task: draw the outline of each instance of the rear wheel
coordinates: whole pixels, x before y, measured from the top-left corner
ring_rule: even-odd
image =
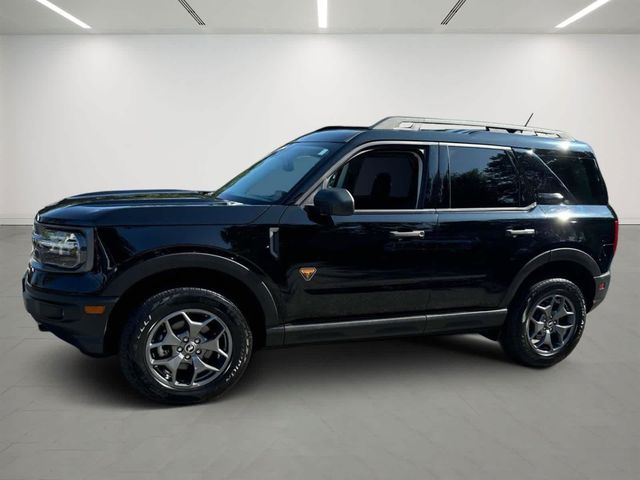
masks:
[[[252,334],[242,313],[231,301],[213,291],[197,288],[178,288],[162,292],[147,299],[132,315],[122,333],[120,343],[120,360],[124,375],[135,388],[151,399],[165,403],[180,404],[196,403],[221,395],[237,382],[247,367],[252,352]]]
[[[557,278],[542,281],[533,285],[516,300],[510,308],[507,320],[500,336],[500,343],[507,354],[513,359],[523,365],[540,368],[552,366],[568,356],[580,340],[585,326],[586,314],[585,300],[582,291],[569,280]]]

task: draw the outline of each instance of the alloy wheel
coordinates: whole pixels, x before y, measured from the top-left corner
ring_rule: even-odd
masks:
[[[576,330],[576,310],[570,299],[561,294],[552,294],[544,297],[529,309],[526,318],[526,330],[529,343],[538,354],[544,356],[552,356],[559,352],[572,338]]]
[[[164,386],[173,389],[185,390],[201,387],[211,382],[224,372],[229,363],[233,347],[231,334],[226,324],[214,313],[199,309],[186,309],[176,311],[164,317],[152,327],[146,339],[145,357],[147,366],[156,380]]]

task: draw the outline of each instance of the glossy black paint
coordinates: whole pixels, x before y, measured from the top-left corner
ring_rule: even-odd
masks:
[[[333,216],[344,216],[353,215],[355,209],[353,196],[349,192],[348,190],[340,188],[330,188],[320,190],[314,197],[313,212],[318,215]]]
[[[103,339],[114,308],[129,290],[157,273],[183,269],[202,269],[226,274],[250,289],[262,309],[267,345],[325,340],[480,330],[501,325],[507,305],[525,278],[550,262],[566,261],[581,266],[596,281],[607,280],[613,253],[615,212],[607,205],[541,205],[524,202],[510,209],[449,209],[447,202],[447,161],[446,143],[549,149],[560,148],[558,139],[477,131],[403,131],[340,127],[324,129],[299,138],[298,142],[328,142],[339,144],[334,153],[315,166],[291,192],[276,205],[243,205],[217,199],[207,192],[168,190],[100,192],[71,197],[41,210],[35,221],[62,228],[83,227],[95,232],[95,258],[91,271],[79,273],[60,273],[29,267],[24,280],[24,298],[28,310],[40,324],[92,355],[106,353]],[[311,205],[316,184],[352,152],[384,144],[407,147],[427,149],[419,209],[396,211],[358,211],[346,216],[317,215],[304,205]],[[107,304],[105,315],[85,315],[82,305]],[[311,280],[306,280],[298,270],[304,266],[318,269]],[[508,230],[534,229],[534,236],[509,236]],[[571,142],[570,149],[590,153],[590,147],[582,142]],[[404,237],[402,233],[422,231],[424,236]],[[594,305],[603,299],[606,290],[597,292]]]
[[[419,212],[389,214],[370,212],[357,212],[347,217],[334,217],[331,223],[318,225],[306,211],[297,206],[290,206],[282,217],[279,228],[281,265],[285,275],[285,285],[289,287],[285,302],[287,306],[282,318],[286,323],[314,319],[332,320],[336,318],[404,314],[424,312],[428,309],[430,293],[426,287],[436,272],[432,268],[432,248],[430,236],[436,231],[436,212]],[[425,238],[405,239],[393,238],[391,231],[425,230]],[[305,281],[298,272],[300,267],[314,266],[319,271],[310,282]]]
[[[44,224],[74,226],[85,226],[96,227],[117,225],[122,226],[188,225],[240,225],[252,223],[256,218],[267,210],[268,206],[239,205],[212,197],[208,192],[176,190],[142,190],[136,191],[95,192],[71,197],[46,207],[38,213],[36,220]]]

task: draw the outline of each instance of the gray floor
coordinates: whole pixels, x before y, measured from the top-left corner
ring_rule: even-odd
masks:
[[[448,479],[640,479],[640,288],[640,227],[623,227],[612,288],[605,304],[590,315],[584,338],[575,352],[563,363],[549,370],[535,371],[508,363],[496,344],[475,336],[386,341],[302,347],[257,352],[243,381],[220,401],[187,408],[167,408],[144,402],[122,380],[115,359],[91,360],[51,335],[39,332],[22,306],[18,283],[28,257],[30,228],[0,226],[0,479],[269,479],[293,478],[398,479],[436,478]]]

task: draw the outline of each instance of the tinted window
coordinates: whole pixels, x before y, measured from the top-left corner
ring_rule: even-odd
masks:
[[[518,206],[518,188],[516,171],[506,151],[494,149],[466,147],[449,147],[449,159],[451,208],[476,208],[509,207]]]
[[[292,143],[281,148],[239,175],[217,191],[215,195],[219,198],[253,204],[277,203],[286,196],[297,183],[317,164],[335,150],[335,144],[303,143]]]
[[[531,150],[527,151],[522,151],[514,150],[519,167],[521,179],[521,184],[520,191],[522,200],[521,205],[525,206],[537,202],[537,193],[559,193],[568,199],[568,195],[565,188],[557,178],[541,161]]]
[[[332,176],[329,183],[330,187],[346,188],[354,197],[356,209],[415,209],[417,203],[421,161],[418,153],[406,151],[373,151],[361,155],[350,161]]]
[[[604,183],[597,166],[594,156],[590,153],[568,152],[553,150],[538,150],[534,151],[565,185],[574,197],[577,203],[582,204],[605,204],[608,202],[606,190]]]

